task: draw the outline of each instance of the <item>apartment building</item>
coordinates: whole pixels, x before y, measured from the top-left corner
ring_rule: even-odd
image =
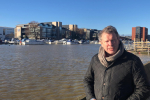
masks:
[[[75,31],[76,33],[78,26],[74,24],[69,24],[71,25],[63,25],[61,26],[71,31]]]
[[[62,25],[62,22],[44,22],[40,23],[36,23],[36,25],[33,25],[37,27],[31,27],[33,26],[32,23],[24,24],[17,25],[15,29],[15,38],[21,39],[25,38],[34,39],[56,39],[54,40],[59,39],[65,38],[72,39],[80,39],[97,40],[98,38],[98,34],[100,31],[101,30],[92,29],[79,29],[77,25],[73,24],[67,25]],[[83,31],[84,30],[84,34],[80,31]]]
[[[74,24],[70,24],[68,25],[62,25],[62,27],[68,30],[69,30],[69,34],[66,35],[66,39],[67,38],[75,39],[77,34],[76,31],[77,33],[78,26]]]
[[[136,26],[138,27],[132,27],[132,40],[136,39],[134,40],[137,41],[141,41],[142,38],[142,41],[146,41],[147,38],[148,40],[148,28],[144,27]]]
[[[37,23],[36,27],[33,28],[31,23],[25,24],[17,25],[15,29],[15,38],[24,39],[22,38],[37,39],[61,39],[64,35],[65,34],[69,33],[69,30],[65,28],[62,27],[62,22],[45,22],[41,23]]]
[[[1,40],[14,38],[14,28],[10,27],[0,27],[0,38]]]
[[[99,34],[101,30],[93,29],[88,29],[84,28],[85,35],[85,39],[90,40],[98,40],[98,34]]]

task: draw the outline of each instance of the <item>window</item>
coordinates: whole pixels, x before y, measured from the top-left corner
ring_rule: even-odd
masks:
[[[51,31],[51,29],[47,29],[47,33],[50,33]]]
[[[42,28],[42,32],[46,32],[46,28]]]

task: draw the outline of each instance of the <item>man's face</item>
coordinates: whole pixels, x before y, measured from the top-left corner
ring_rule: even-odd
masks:
[[[119,40],[116,35],[115,33],[111,33],[109,34],[104,32],[103,34],[102,32],[101,41],[101,46],[103,47],[107,54],[106,56],[110,56],[115,54],[117,52],[119,45]]]

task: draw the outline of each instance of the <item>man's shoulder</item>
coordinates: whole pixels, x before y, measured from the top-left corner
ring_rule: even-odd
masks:
[[[96,54],[91,58],[93,59],[97,59],[98,57],[98,53]]]
[[[96,54],[92,57],[91,61],[96,62],[94,61],[99,61],[98,57],[98,53]]]
[[[93,58],[98,57],[98,53],[96,54],[91,58]]]
[[[129,59],[135,61],[140,59],[138,56],[132,53],[126,51],[124,52],[125,58],[126,56],[128,60]]]

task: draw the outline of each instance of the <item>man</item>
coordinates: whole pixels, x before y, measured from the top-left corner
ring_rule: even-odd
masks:
[[[102,30],[99,35],[99,39],[101,43],[101,46],[98,54],[94,55],[92,59],[89,67],[84,78],[84,85],[86,93],[86,99],[89,100],[145,100],[149,97],[150,89],[149,81],[147,78],[143,65],[141,61],[138,57],[133,54],[126,51],[122,43],[119,39],[119,35],[115,27],[111,26],[108,26]]]

